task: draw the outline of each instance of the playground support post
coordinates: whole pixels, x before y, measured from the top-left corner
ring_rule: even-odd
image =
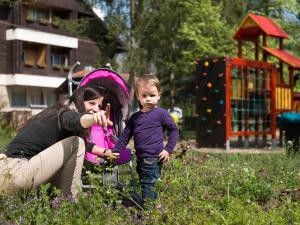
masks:
[[[271,94],[271,127],[272,143],[272,147],[273,149],[276,148],[276,91],[272,91]],[[271,86],[272,90],[276,90],[276,72],[274,67],[272,68],[271,69]]]
[[[230,148],[230,140],[231,122],[231,105],[230,107],[231,101],[231,89],[230,91],[231,77],[230,75],[231,71],[231,67],[230,63],[227,63],[226,68],[226,78],[225,82],[226,90],[225,106],[226,106],[225,112],[226,118],[226,150],[229,150]]]

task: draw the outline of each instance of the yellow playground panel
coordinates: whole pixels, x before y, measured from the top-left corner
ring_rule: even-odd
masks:
[[[292,110],[292,100],[293,102],[292,96],[292,92],[291,88],[283,87],[276,87],[276,110],[279,111],[288,111]]]

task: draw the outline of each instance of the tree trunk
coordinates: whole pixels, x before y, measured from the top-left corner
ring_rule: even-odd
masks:
[[[130,41],[131,49],[135,50],[137,47],[137,45],[135,35],[135,13],[135,0],[130,0],[130,20],[131,24],[130,29]],[[133,105],[134,99],[134,89],[136,72],[135,72],[134,68],[131,68],[131,70],[129,74],[130,95],[131,103],[129,109],[129,114],[132,114],[134,111],[134,103]]]
[[[175,75],[173,71],[171,71],[169,77],[169,88],[170,92],[169,90],[170,96],[170,106],[172,109],[175,105],[175,87],[174,85]],[[175,41],[172,41],[172,50],[174,53],[175,49]],[[175,59],[171,60],[174,62],[175,62]]]
[[[169,80],[170,84],[169,82],[170,86],[169,84],[170,92],[170,106],[172,109],[175,105],[175,97],[174,82],[175,76],[174,72],[171,72],[170,75]]]

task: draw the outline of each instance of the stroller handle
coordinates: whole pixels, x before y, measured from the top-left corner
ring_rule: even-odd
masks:
[[[73,64],[69,71],[67,78],[68,82],[68,89],[69,93],[68,93],[70,97],[72,94],[72,88],[73,82],[72,75],[75,68],[80,65],[80,63],[78,60],[77,62]]]

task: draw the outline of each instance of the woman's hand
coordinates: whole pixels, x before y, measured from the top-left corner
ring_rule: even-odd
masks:
[[[93,112],[94,123],[98,124],[106,128],[108,126],[112,126],[113,124],[111,120],[109,119],[110,115],[110,109],[111,107],[109,103],[107,103],[105,111],[101,110],[100,112],[94,113]]]
[[[88,128],[95,124],[99,124],[101,126],[105,128],[108,126],[112,126],[113,124],[113,122],[109,119],[110,113],[110,109],[111,107],[109,103],[108,103],[106,107],[105,111],[102,110],[98,112],[90,114],[86,114],[81,117],[80,120],[82,127],[87,128]]]

